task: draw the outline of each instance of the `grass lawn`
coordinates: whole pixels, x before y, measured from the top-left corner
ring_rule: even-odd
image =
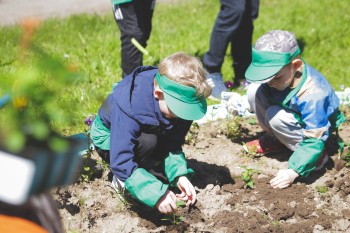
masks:
[[[86,130],[87,127],[83,124],[84,118],[90,114],[95,114],[102,102],[111,89],[112,84],[120,80],[121,75],[120,62],[120,48],[119,31],[112,15],[109,11],[108,14],[102,16],[92,15],[78,15],[63,19],[52,19],[42,22],[34,37],[34,41],[54,57],[75,66],[86,75],[85,81],[65,88],[57,101],[63,103],[74,102],[75,110],[71,116],[74,121],[74,126],[68,126],[63,124],[55,125],[63,134],[68,135]],[[336,90],[340,90],[341,86],[350,87],[350,81],[349,77],[350,69],[348,63],[350,55],[350,24],[349,1],[303,0],[261,0],[259,16],[255,23],[255,28],[253,41],[266,32],[273,29],[280,29],[293,31],[299,40],[303,51],[302,55],[306,62],[323,73]],[[145,65],[157,65],[160,59],[177,51],[183,51],[201,57],[205,54],[208,48],[210,35],[219,7],[219,0],[188,0],[173,4],[157,3],[153,21],[153,29],[147,48],[151,54],[144,58]],[[21,28],[17,26],[0,28],[0,83],[5,79],[11,78],[16,71],[22,64],[19,60],[19,43],[21,39]],[[231,80],[233,76],[232,61],[228,52],[222,71],[225,80]],[[0,84],[0,97],[9,91],[3,89]],[[3,118],[0,114],[1,122]],[[30,55],[28,59],[30,63]]]

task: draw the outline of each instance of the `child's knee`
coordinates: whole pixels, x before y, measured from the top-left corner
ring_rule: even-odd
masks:
[[[281,107],[277,105],[272,105],[274,106],[270,106],[266,111],[265,115],[266,121],[268,121],[270,126],[273,128],[275,128],[281,125],[282,121],[282,118],[283,114],[281,114],[282,107]]]

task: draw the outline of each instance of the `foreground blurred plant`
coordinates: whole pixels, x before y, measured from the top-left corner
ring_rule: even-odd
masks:
[[[10,100],[2,112],[2,117],[5,121],[0,124],[0,147],[15,153],[21,151],[30,140],[33,145],[33,141],[41,146],[46,147],[55,152],[62,152],[67,150],[69,146],[68,142],[64,140],[54,128],[53,125],[58,122],[64,122],[65,126],[73,122],[69,114],[75,111],[75,103],[63,104],[59,101],[61,94],[65,92],[67,85],[73,85],[78,81],[82,79],[82,75],[76,72],[74,67],[50,56],[39,46],[32,41],[33,35],[36,29],[41,24],[36,19],[27,19],[22,25],[23,33],[15,72],[7,78],[1,78],[1,82],[0,96],[8,96]]]

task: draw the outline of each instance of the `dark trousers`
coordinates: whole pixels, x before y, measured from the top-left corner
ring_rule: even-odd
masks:
[[[152,28],[152,20],[155,2],[155,0],[135,0],[131,2],[113,6],[114,17],[119,28],[121,33],[120,37],[121,43],[121,56],[122,78],[129,74],[137,67],[143,65],[143,54],[131,43],[131,39],[134,38],[144,47],[146,47]]]
[[[220,72],[226,53],[229,43],[231,43],[231,53],[233,60],[233,67],[235,75],[235,82],[239,82],[239,80],[245,79],[245,72],[251,61],[252,36],[253,32],[253,20],[258,16],[259,0],[220,0],[221,5],[219,13],[217,17],[211,34],[209,51],[205,55],[203,59],[203,64],[209,73]]]
[[[159,179],[164,183],[166,183],[167,179],[164,173],[164,165],[163,161],[165,156],[166,156],[159,145],[157,145],[158,141],[158,135],[145,133],[141,133],[138,139],[138,143],[134,151],[135,156],[135,160],[138,164],[140,168],[144,168]],[[110,155],[109,150],[103,150],[97,147],[96,146],[96,151],[103,160],[109,164],[110,164]]]

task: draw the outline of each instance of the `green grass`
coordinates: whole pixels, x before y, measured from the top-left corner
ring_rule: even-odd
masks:
[[[76,111],[71,116],[75,121],[74,127],[69,127],[65,125],[57,125],[63,134],[67,135],[83,131],[86,127],[83,123],[86,116],[97,112],[100,105],[111,89],[112,84],[119,80],[121,76],[120,61],[120,48],[119,31],[112,16],[109,12],[104,15],[78,15],[63,19],[52,19],[44,21],[35,35],[35,43],[39,44],[49,53],[53,56],[76,66],[87,76],[85,82],[72,86],[67,87],[59,101],[78,103],[75,105]],[[340,90],[340,85],[350,86],[348,59],[350,52],[350,16],[348,12],[350,1],[334,1],[330,4],[327,0],[314,1],[308,0],[261,0],[259,18],[254,23],[255,27],[253,41],[266,32],[273,29],[280,29],[293,31],[302,43],[303,56],[306,61],[325,75],[336,90]],[[144,58],[144,64],[149,65],[157,65],[162,58],[177,51],[183,51],[201,57],[205,54],[208,48],[210,35],[219,7],[219,0],[194,0],[190,1],[181,1],[175,4],[157,3],[153,20],[153,29],[147,48],[151,55]],[[21,28],[17,26],[0,28],[0,84],[3,79],[9,78],[20,66],[18,59],[18,43],[21,38]],[[232,61],[228,50],[222,70],[225,80],[231,80],[233,76]],[[0,96],[7,92],[0,87]]]

